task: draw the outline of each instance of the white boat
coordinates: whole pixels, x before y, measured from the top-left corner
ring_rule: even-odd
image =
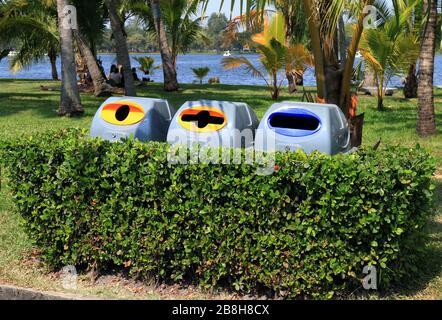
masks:
[[[226,52],[222,55],[225,57],[230,57],[232,55],[228,49],[227,51],[224,51]]]
[[[355,56],[357,58],[362,58],[362,54],[358,51]]]
[[[12,57],[17,55],[17,52],[15,51],[10,51],[8,54],[9,57]]]

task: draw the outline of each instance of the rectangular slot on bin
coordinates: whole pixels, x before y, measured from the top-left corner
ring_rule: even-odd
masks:
[[[288,109],[278,112],[271,114],[268,118],[268,124],[271,129],[277,133],[283,135],[293,137],[302,137],[312,135],[318,132],[321,128],[321,122],[320,118],[313,113],[307,110],[298,109],[297,107],[292,109]]]
[[[277,113],[270,117],[270,125],[275,128],[292,129],[300,130],[315,131],[319,128],[320,124],[319,119],[309,115],[298,115],[281,113]]]

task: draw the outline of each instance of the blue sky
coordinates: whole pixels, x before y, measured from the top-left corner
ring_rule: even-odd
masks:
[[[209,0],[209,3],[207,9],[207,15],[209,15],[214,12],[219,12],[220,4],[221,4],[221,0]],[[225,0],[224,3],[223,7],[221,12],[224,12],[228,18],[230,17],[231,1],[232,0]],[[240,4],[239,6],[240,1],[238,0],[237,0],[235,5],[235,9],[233,12],[233,17],[238,16],[240,13]]]

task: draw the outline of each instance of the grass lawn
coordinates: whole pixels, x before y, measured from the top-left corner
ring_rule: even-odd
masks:
[[[366,112],[366,122],[364,128],[364,145],[374,145],[380,138],[383,144],[396,144],[413,147],[418,143],[425,148],[438,160],[438,179],[434,179],[437,185],[435,201],[435,217],[429,220],[428,229],[431,238],[427,245],[428,258],[422,266],[422,274],[415,281],[387,294],[385,298],[420,299],[442,299],[442,176],[442,99],[442,90],[438,88],[435,92],[438,127],[441,133],[433,137],[426,139],[419,138],[415,132],[417,114],[416,100],[407,100],[402,98],[402,93],[398,93],[393,97],[387,97],[385,101],[386,111],[382,112],[376,111],[376,98],[360,96],[358,112]],[[21,135],[27,135],[51,129],[72,127],[89,128],[93,115],[104,99],[83,94],[82,99],[86,112],[85,116],[78,118],[59,118],[56,114],[60,92],[39,90],[41,85],[57,87],[60,83],[48,81],[0,80],[0,139],[6,139]],[[7,182],[3,180],[0,192],[0,282],[47,290],[62,291],[61,284],[56,274],[46,272],[19,224],[19,216],[14,213],[11,196],[7,188]],[[176,93],[163,93],[161,84],[153,84],[147,89],[139,90],[138,95],[157,98],[166,98],[177,108],[186,101],[204,99],[239,101],[246,102],[255,109],[258,117],[262,117],[266,110],[273,102],[265,88],[249,86],[207,85],[183,85],[183,90]],[[80,276],[79,294],[91,294],[109,298],[210,298],[214,295],[191,288],[184,290],[174,287],[161,289],[147,285],[141,286],[130,281],[123,282],[117,277],[102,277],[107,280],[92,286],[87,276]],[[284,92],[279,101],[288,100],[301,101],[302,94],[289,95]],[[216,298],[233,298],[228,294],[219,294]]]

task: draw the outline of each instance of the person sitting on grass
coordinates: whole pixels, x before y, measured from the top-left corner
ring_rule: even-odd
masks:
[[[118,71],[120,75],[121,79],[119,84],[116,85],[120,88],[124,88],[125,87],[124,70],[122,65],[119,65],[118,67]]]
[[[137,74],[136,68],[132,68],[132,73],[134,82],[135,81],[140,81],[140,80]]]
[[[114,87],[118,87],[121,86],[122,80],[122,75],[118,70],[117,66],[116,65],[112,65],[110,70],[110,74],[108,76],[108,84],[109,84]]]

